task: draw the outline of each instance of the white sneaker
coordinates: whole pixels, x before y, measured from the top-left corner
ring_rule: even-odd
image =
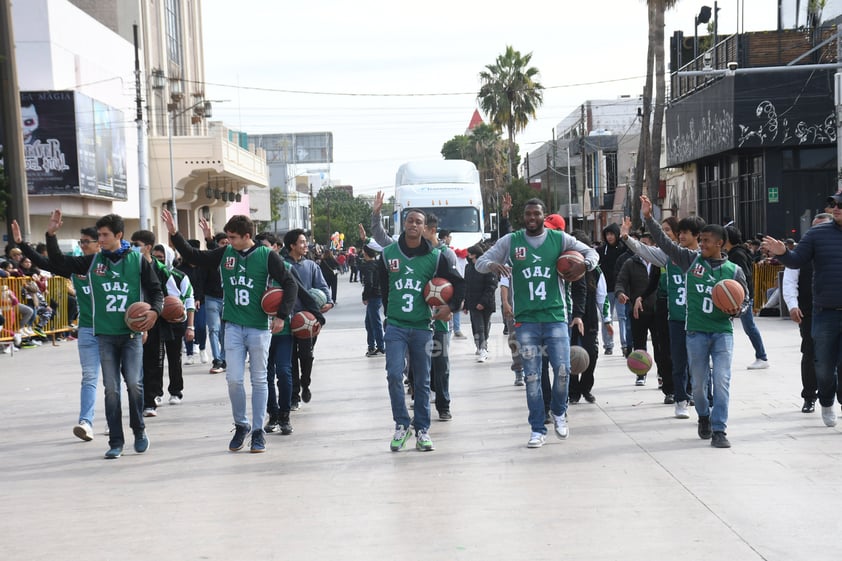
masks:
[[[756,359],[752,364],[748,365],[747,370],[767,369],[770,367],[768,360]]]
[[[182,398],[178,396],[173,395],[172,394],[167,402],[171,405],[178,405],[182,403]]]
[[[546,436],[541,433],[533,432],[527,444],[527,448],[541,448],[546,441]]]
[[[154,400],[156,405],[161,405],[163,402],[163,397],[161,396],[156,396]]]
[[[555,433],[558,438],[562,440],[568,438],[569,434],[569,427],[567,421],[566,414],[558,416],[553,413],[554,427]]]
[[[4,345],[0,351],[0,353],[5,354],[10,354],[11,352],[11,345]]]
[[[22,336],[18,333],[14,333],[13,338],[13,343],[15,347],[20,347],[22,340]]]
[[[829,427],[834,427],[837,423],[837,418],[835,410],[832,406],[828,407],[823,406],[821,407],[822,413],[822,418],[825,425]]]
[[[157,415],[156,409],[150,408],[145,408],[142,413],[143,417],[156,417]]]
[[[74,435],[80,439],[85,441],[89,441],[93,440],[93,431],[91,425],[85,421],[80,421],[73,429]]]
[[[485,363],[488,358],[488,351],[485,349],[481,349],[478,358],[475,360],[480,363]]]
[[[195,355],[191,354],[192,355],[187,355],[184,361],[184,365],[194,365],[195,363]]]
[[[200,350],[199,355],[200,361],[203,365],[209,362],[209,356],[207,350]]]
[[[689,402],[686,400],[683,401],[677,401],[675,404],[675,417],[681,419],[689,419]]]

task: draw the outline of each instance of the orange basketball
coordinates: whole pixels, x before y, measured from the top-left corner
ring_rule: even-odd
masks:
[[[151,310],[151,306],[146,302],[140,301],[132,303],[125,313],[124,318],[125,323],[129,328],[134,330],[139,325],[143,324],[146,320],[146,313]]]
[[[302,339],[307,339],[315,337],[320,331],[321,325],[312,313],[306,310],[302,310],[291,317],[290,324],[290,328],[294,337]]]
[[[448,303],[453,295],[453,286],[448,280],[440,277],[434,277],[426,284],[423,293],[426,302],[431,306],[442,306]]]
[[[733,279],[725,279],[720,281],[713,287],[712,294],[712,299],[715,306],[720,310],[727,313],[734,309],[740,308],[745,297],[745,292],[741,284],[737,281]]]
[[[586,262],[582,254],[574,250],[569,250],[562,253],[557,260],[556,267],[557,271],[566,282],[575,282],[583,277],[587,270]]]
[[[181,299],[175,296],[165,296],[161,316],[166,321],[172,323],[180,323],[186,319],[185,308]]]
[[[264,293],[261,299],[261,307],[266,314],[270,316],[275,316],[283,298],[283,289],[276,287],[269,287]]]

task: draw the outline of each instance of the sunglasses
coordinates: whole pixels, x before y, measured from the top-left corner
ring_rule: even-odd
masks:
[[[81,239],[77,242],[81,245],[87,245],[93,243],[95,243],[95,240],[85,239]]]
[[[826,208],[838,208],[842,209],[842,202],[838,202],[833,199],[829,199],[826,203]]]

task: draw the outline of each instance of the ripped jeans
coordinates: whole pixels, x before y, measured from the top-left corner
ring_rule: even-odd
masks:
[[[529,422],[532,432],[546,434],[547,430],[544,424],[545,411],[541,385],[541,364],[543,355],[547,354],[553,375],[552,380],[552,393],[550,408],[554,415],[564,415],[567,409],[570,362],[570,344],[568,326],[566,322],[556,322],[552,323],[521,323],[516,326],[516,334],[520,355],[523,361],[526,384],[526,394],[529,413]]]

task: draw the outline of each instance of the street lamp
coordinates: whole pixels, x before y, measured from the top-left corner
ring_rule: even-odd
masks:
[[[712,13],[711,7],[707,6],[702,6],[699,14],[695,16],[694,35],[694,62],[698,55],[698,25],[703,24],[707,24],[710,20]]]
[[[176,111],[179,102],[183,99],[183,95],[180,90],[180,81],[177,80],[172,82],[171,91],[171,97],[172,101],[168,104],[167,108],[170,115],[170,121],[168,129],[168,138],[169,160],[171,187],[171,211],[176,227],[178,227],[178,219],[176,203],[176,195],[174,171],[173,140],[173,130],[176,118],[190,111],[195,109],[196,116],[200,119],[207,119],[212,117],[212,102],[220,103],[228,100],[200,100],[184,110]]]

